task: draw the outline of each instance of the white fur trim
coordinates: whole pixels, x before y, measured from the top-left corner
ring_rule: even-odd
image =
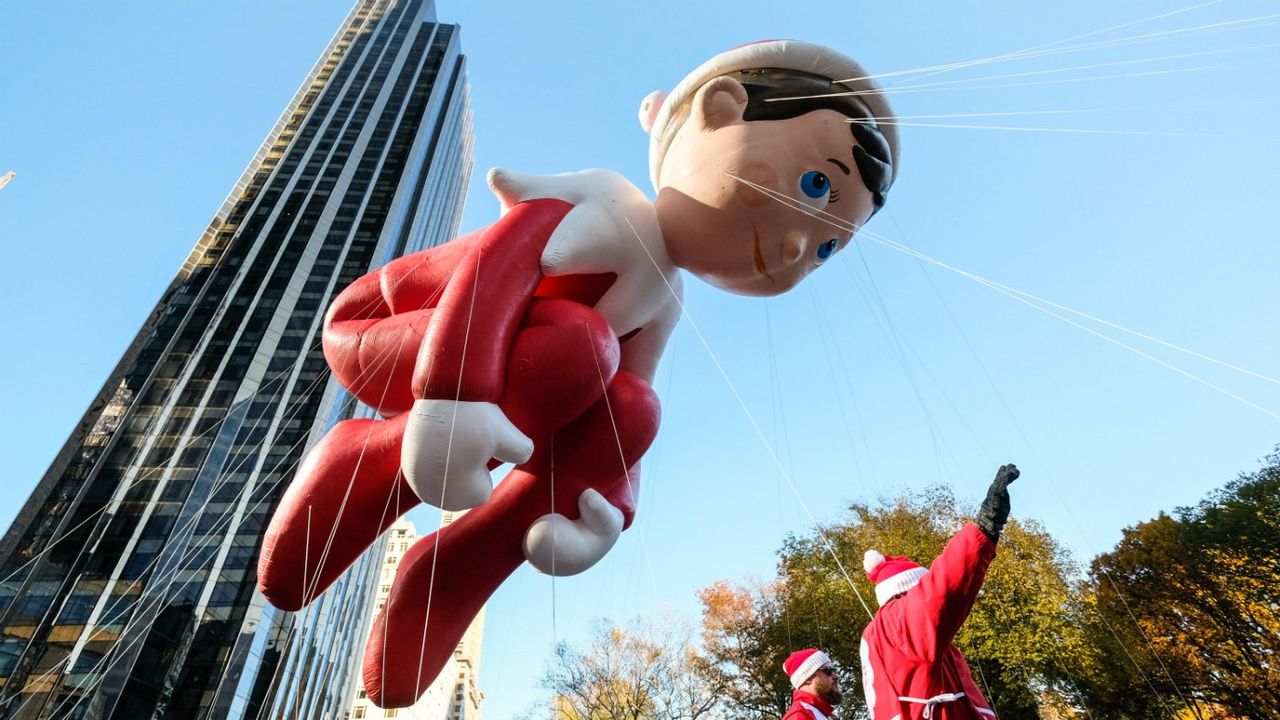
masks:
[[[916,586],[928,571],[925,567],[916,567],[896,574],[876,584],[875,589],[878,603],[882,606],[896,595],[907,591]]]
[[[876,695],[874,687],[875,676],[874,673],[874,667],[870,655],[870,649],[864,635],[860,640],[859,652],[861,663],[863,688],[867,706],[873,712],[876,705]]]
[[[820,650],[812,654],[802,662],[790,676],[790,680],[793,687],[797,689],[815,673],[820,668],[826,665],[832,664],[830,657]]]
[[[822,45],[794,40],[772,40],[740,46],[713,57],[680,81],[665,99],[650,127],[650,176],[656,191],[664,155],[679,127],[667,127],[673,115],[705,84],[714,78],[741,70],[772,67],[808,72],[834,80],[849,80],[844,84],[854,91],[877,91],[861,97],[875,118],[893,117],[893,113],[884,95],[879,93],[880,88],[864,69],[853,59]],[[899,145],[896,126],[886,123],[879,128],[889,145],[894,178],[898,169]]]
[[[816,707],[808,703],[802,701],[800,704],[811,712],[816,720],[828,720],[827,716],[820,710]]]
[[[864,570],[868,573],[872,572],[875,567],[884,562],[885,558],[878,550],[870,549],[864,555]]]

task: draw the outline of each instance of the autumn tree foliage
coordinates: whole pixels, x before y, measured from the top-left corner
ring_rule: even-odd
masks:
[[[718,691],[706,684],[705,659],[697,649],[692,632],[678,623],[636,623],[626,627],[603,623],[596,627],[589,642],[581,649],[566,643],[558,644],[552,665],[543,681],[544,687],[552,692],[550,703],[553,717],[559,720],[700,720],[710,717],[718,702]],[[528,717],[548,717],[541,712],[530,712]]]
[[[1102,716],[1122,718],[1169,717],[1280,719],[1280,455],[1272,455],[1260,471],[1241,476],[1193,507],[1182,508],[1127,529],[1117,547],[1094,560],[1084,598],[1098,611],[1088,616],[1090,641],[1102,650],[1096,677],[1090,678],[1088,703]]]
[[[703,604],[704,644],[709,661],[707,668],[713,683],[719,687],[729,717],[753,720],[782,717],[791,701],[791,686],[781,671],[784,659],[791,650],[822,643],[795,643],[797,636],[792,634],[780,583],[741,585],[720,581],[701,590],[700,595]],[[809,637],[808,628],[797,637]]]
[[[790,688],[779,668],[790,650],[810,646],[822,646],[844,669],[845,718],[863,712],[858,648],[861,632],[877,608],[873,587],[862,572],[861,557],[869,547],[929,563],[968,519],[949,490],[936,487],[923,493],[906,495],[884,504],[853,504],[846,520],[823,529],[822,533],[789,538],[780,553],[778,579],[755,585],[718,583],[702,590],[705,647],[725,696],[726,710],[731,717],[749,720],[780,717],[789,701]],[[1086,650],[1082,630],[1068,611],[1073,588],[1073,569],[1063,548],[1037,525],[1012,520],[1003,532],[997,557],[990,569],[984,591],[956,642],[969,659],[979,683],[1002,718],[1039,718],[1041,711],[1069,713],[1077,695],[1072,671]]]
[[[1096,558],[1085,573],[1075,568],[1064,548],[1035,523],[1014,519],[1005,527],[982,592],[956,642],[969,661],[977,681],[1002,720],[1029,718],[1079,719],[1280,720],[1280,457],[1277,453],[1259,471],[1238,477],[1193,507],[1179,508],[1127,529],[1114,549]],[[765,581],[717,582],[701,590],[702,630],[700,638],[672,623],[602,627],[587,648],[561,646],[546,684],[555,690],[554,717],[567,720],[777,720],[790,704],[791,689],[781,665],[792,649],[823,647],[840,665],[845,696],[841,718],[866,718],[860,681],[859,638],[876,608],[874,589],[861,570],[862,554],[871,548],[928,564],[969,518],[950,490],[935,488],[883,502],[855,504],[835,523],[817,532],[787,538],[779,552],[777,577]]]

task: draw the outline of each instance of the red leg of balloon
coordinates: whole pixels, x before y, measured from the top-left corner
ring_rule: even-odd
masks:
[[[330,586],[396,519],[420,502],[399,474],[400,446],[407,414],[389,420],[357,419],[340,422],[310,451],[276,511],[265,536],[258,567],[258,585],[261,592],[277,608],[294,611],[304,607]]]
[[[479,232],[439,247],[401,258],[353,282],[335,299],[326,316],[323,338],[326,359],[337,378],[356,397],[391,420],[354,419],[338,423],[308,454],[275,513],[266,533],[258,567],[258,588],[276,608],[299,610],[327,588],[397,518],[419,501],[399,476],[400,445],[407,416],[401,414],[414,403],[410,387],[416,358],[432,310],[456,263],[474,244]]]
[[[533,436],[538,449],[530,461],[516,468],[498,485],[490,499],[445,528],[419,541],[402,560],[390,597],[375,625],[365,651],[364,686],[375,703],[383,707],[404,707],[412,704],[434,679],[450,657],[469,624],[497,587],[523,562],[522,539],[527,528],[541,516],[552,511],[574,520],[579,517],[578,496],[591,487],[627,510],[628,522],[635,505],[627,477],[657,432],[659,410],[656,395],[644,380],[622,371],[609,384],[608,403],[602,400],[547,442],[548,438]]]

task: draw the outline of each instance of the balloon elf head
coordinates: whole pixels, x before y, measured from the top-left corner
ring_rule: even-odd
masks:
[[[327,589],[396,519],[420,503],[468,513],[415,544],[404,557],[366,648],[363,679],[370,698],[384,707],[408,706],[427,689],[488,597],[524,561],[553,576],[581,573],[605,556],[635,517],[641,458],[658,432],[659,404],[650,382],[681,311],[681,267],[730,292],[759,296],[784,293],[843,247],[883,202],[894,177],[898,143],[892,128],[876,125],[890,110],[858,64],[824,47],[792,41],[770,41],[732,49],[698,68],[667,95],[650,95],[640,116],[650,135],[650,165],[656,203],[618,174],[599,169],[544,177],[493,169],[488,180],[505,208],[498,222],[445,244],[397,259],[353,282],[332,302],[323,331],[325,356],[337,381],[382,416],[339,421],[310,451],[272,518],[259,561],[259,589],[277,608],[299,609]],[[489,472],[505,462],[515,465],[495,487]]]
[[[868,74],[856,62],[823,46],[781,39],[745,45],[716,56],[682,80],[670,94],[654,92],[641,104],[640,121],[650,136],[650,177],[657,194],[656,208],[672,261],[722,289],[749,295],[775,295],[787,291],[848,243],[855,230],[883,205],[895,174],[899,148],[894,125],[879,126],[877,118],[891,117],[889,107]]]

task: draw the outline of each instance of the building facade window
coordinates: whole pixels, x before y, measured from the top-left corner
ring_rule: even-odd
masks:
[[[288,614],[254,601],[256,555],[271,515],[317,425],[372,413],[331,384],[319,339],[324,313],[337,291],[394,256],[455,236],[470,165],[471,131],[460,42],[455,26],[436,24],[431,0],[354,0],[355,7],[196,246],[83,420],[84,439],[68,443],[34,494],[48,499],[17,518],[4,539],[0,571],[19,591],[0,598],[0,636],[22,640],[0,644],[0,682],[12,707],[90,708],[90,701],[105,703],[114,717],[219,717],[227,720],[360,717],[349,705],[375,588],[390,590],[379,575],[398,561],[378,562],[383,547],[363,558],[306,610]],[[405,529],[391,535],[402,553],[412,541]],[[422,194],[421,177],[450,178]],[[439,128],[461,126],[463,133],[438,138]],[[390,212],[394,198],[406,199],[395,215]]]

